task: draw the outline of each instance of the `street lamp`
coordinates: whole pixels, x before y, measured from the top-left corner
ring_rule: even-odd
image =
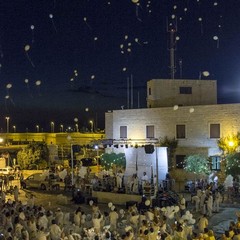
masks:
[[[6,132],[9,133],[9,121],[10,117],[6,117],[5,120],[6,118],[6,125],[7,123],[6,127],[6,129],[7,127]]]
[[[91,119],[89,122],[91,126],[91,132],[93,132],[93,121]]]
[[[60,127],[60,132],[63,132],[63,124],[61,124]]]
[[[36,132],[39,133],[39,125],[36,125]]]
[[[52,120],[51,125],[51,133],[54,133],[54,122]]]
[[[16,126],[14,124],[13,128],[13,132],[16,133]]]

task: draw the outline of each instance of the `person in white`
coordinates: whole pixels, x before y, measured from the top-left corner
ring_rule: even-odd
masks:
[[[182,194],[180,196],[180,200],[179,204],[180,212],[181,216],[184,215],[186,207],[186,201]]]
[[[207,214],[208,216],[212,216],[213,203],[213,199],[212,194],[210,191],[207,202]]]
[[[61,228],[57,225],[55,220],[52,220],[52,224],[49,229],[50,229],[50,234],[51,240],[60,240],[61,238],[62,232]]]
[[[96,234],[99,234],[101,231],[101,223],[103,219],[103,217],[101,213],[99,212],[94,214],[93,213],[93,217],[92,220],[94,229]]]
[[[43,227],[44,230],[46,230],[48,226],[48,219],[44,213],[42,212],[39,213],[40,215],[38,219],[37,223],[40,229],[41,228]]]
[[[208,220],[205,214],[201,216],[197,224],[199,233],[203,233],[205,228],[209,227],[208,226]]]
[[[117,189],[118,188],[122,188],[123,177],[124,175],[121,170],[119,170],[116,176]]]
[[[219,207],[221,200],[221,195],[219,191],[217,190],[216,189],[214,196],[213,207],[213,211],[218,212],[219,212]]]
[[[117,221],[119,217],[118,213],[116,211],[114,207],[110,213],[109,212],[110,226],[111,230],[116,230],[117,228]]]
[[[206,198],[206,194],[205,191],[202,191],[202,193],[200,199],[200,207],[202,214],[206,214],[206,206],[205,202]]]
[[[64,214],[60,208],[58,208],[56,214],[55,212],[55,216],[56,224],[60,226],[61,228],[63,226]]]
[[[192,203],[195,203],[195,211],[198,212],[199,212],[200,204],[200,198],[196,195],[192,197]]]

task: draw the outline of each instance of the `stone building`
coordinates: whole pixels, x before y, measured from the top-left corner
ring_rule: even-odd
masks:
[[[216,81],[212,80],[151,80],[147,83],[147,102],[148,108],[137,109],[115,110],[105,113],[105,128],[106,138],[113,139],[113,144],[137,144],[144,145],[150,143],[156,145],[160,139],[165,137],[178,139],[178,146],[174,157],[175,161],[175,165],[178,169],[182,167],[185,156],[193,154],[202,154],[212,158],[212,169],[220,169],[221,152],[218,147],[217,142],[218,138],[229,136],[240,131],[240,104],[217,104],[217,94]]]

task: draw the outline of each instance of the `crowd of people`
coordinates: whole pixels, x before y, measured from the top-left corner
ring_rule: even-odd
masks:
[[[179,195],[176,203],[172,206],[166,201],[164,206],[154,205],[149,197],[143,196],[141,202],[132,204],[126,208],[117,206],[110,202],[106,205],[99,205],[91,199],[88,203],[88,208],[84,207],[78,204],[73,205],[69,202],[72,208],[66,207],[58,208],[45,204],[47,206],[37,205],[34,195],[24,190],[19,190],[19,186],[2,185],[0,195],[1,199],[0,204],[0,239],[9,240],[155,240],[159,239],[174,240],[212,240],[217,239],[216,235],[213,230],[209,228],[209,218],[215,213],[217,214],[220,210],[220,205],[222,201],[222,195],[218,188],[217,182],[197,181],[191,186],[191,202],[187,201],[182,193]],[[240,239],[240,213],[236,217],[236,222],[231,222],[228,229],[224,229],[224,233],[220,236],[221,240],[227,240],[231,239],[236,240]],[[139,193],[139,186],[144,187],[150,180],[145,171],[139,181],[135,174],[130,179],[129,184],[131,192]],[[122,181],[123,175],[120,170],[117,175],[118,178],[116,184],[117,188],[122,188]],[[23,197],[24,194],[24,200],[19,198],[19,191]],[[153,178],[153,184],[157,183]]]

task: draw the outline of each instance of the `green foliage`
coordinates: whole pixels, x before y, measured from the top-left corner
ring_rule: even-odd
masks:
[[[223,151],[224,154],[227,154],[236,152],[237,149],[240,145],[240,134],[239,132],[235,135],[229,136],[220,138],[217,142],[219,149]]]
[[[169,138],[166,136],[162,139],[160,139],[159,143],[161,147],[167,147],[168,161],[169,170],[174,167],[173,164],[173,160],[174,154],[178,145],[178,140],[177,140],[174,138]]]
[[[240,154],[239,152],[237,153],[233,153],[229,154],[226,156],[226,160],[225,165],[226,163],[225,169],[226,175],[233,175],[231,176],[235,177],[240,174]]]
[[[47,167],[49,159],[49,151],[46,143],[40,142],[32,142],[25,148],[19,151],[17,155],[17,159],[18,163],[21,167],[22,168],[26,168],[31,164],[36,164],[40,167],[38,168],[43,167],[41,168]]]
[[[113,165],[117,166],[117,167],[125,169],[126,167],[126,158],[124,153],[118,153],[120,154],[112,153],[106,153],[102,155],[101,160],[101,166],[105,168],[105,170],[109,170]]]
[[[210,164],[209,159],[204,156],[198,155],[199,154],[195,155],[191,155],[185,158],[185,170],[189,172],[192,172],[198,174],[209,174],[211,172],[210,168]]]

